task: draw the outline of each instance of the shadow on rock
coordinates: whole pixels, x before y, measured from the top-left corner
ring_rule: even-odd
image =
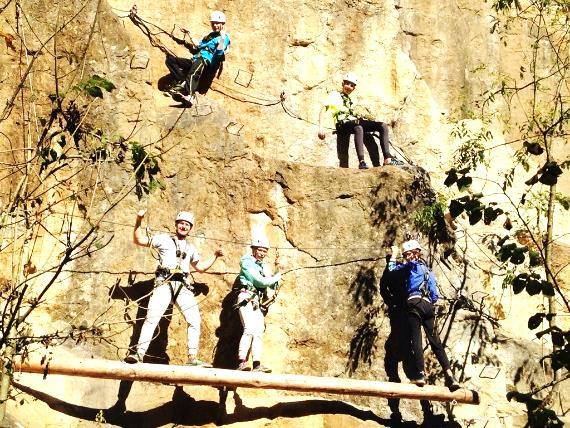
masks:
[[[72,404],[56,398],[48,394],[14,383],[15,387],[25,393],[45,403],[54,410],[72,417],[89,421],[104,418],[106,423],[125,427],[135,427],[140,428],[162,426],[170,424],[188,426],[199,426],[208,424],[225,425],[241,422],[248,422],[262,419],[295,418],[323,414],[341,414],[348,415],[364,421],[370,420],[377,423],[381,426],[392,426],[390,420],[380,418],[370,410],[362,410],[342,401],[319,399],[313,399],[282,403],[267,407],[247,407],[242,401],[238,394],[234,392],[235,410],[234,414],[226,414],[219,403],[212,401],[196,400],[185,392],[181,387],[176,387],[171,401],[155,408],[140,412],[132,412],[122,408],[114,407],[107,409],[101,409]],[[409,426],[421,426],[419,425],[405,425]]]
[[[219,318],[220,324],[215,333],[218,340],[215,349],[213,364],[215,368],[222,368],[233,369],[237,367],[238,361],[237,356],[239,343],[243,330],[238,311],[235,307],[240,286],[239,277],[236,277],[232,288],[222,301],[222,308]]]
[[[380,312],[380,308],[373,305],[374,301],[374,296],[378,294],[377,280],[373,268],[360,267],[355,278],[350,285],[349,292],[352,296],[352,300],[358,311],[364,310],[364,320],[357,328],[350,342],[349,354],[347,366],[350,376],[356,371],[361,361],[370,364],[371,364],[379,331],[377,322]]]
[[[125,308],[124,318],[133,326],[133,332],[129,342],[129,350],[133,351],[138,341],[143,323],[146,317],[148,304],[154,285],[154,279],[150,279],[137,282],[134,281],[134,276],[129,276],[129,285],[124,287],[117,284],[110,290],[110,298],[115,299],[125,300],[128,305],[129,301],[138,303],[137,312],[134,319],[131,318],[127,310],[127,304]],[[168,330],[172,317],[173,304],[170,304],[158,325],[157,330],[145,356],[144,361],[149,363],[168,364],[170,359],[166,351],[168,340]]]

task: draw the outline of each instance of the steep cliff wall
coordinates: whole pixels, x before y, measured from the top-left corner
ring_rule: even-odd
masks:
[[[252,232],[265,231],[274,246],[267,257],[285,273],[281,293],[268,313],[264,362],[278,372],[385,380],[385,343],[392,329],[379,290],[389,246],[415,231],[412,215],[435,197],[431,185],[438,188],[458,143],[449,137],[450,122],[504,64],[504,51],[488,30],[487,3],[409,1],[229,2],[140,1],[136,8],[155,38],[182,57],[188,55],[160,30],[182,37],[179,26],[190,29],[195,39],[207,33],[209,10],[221,7],[226,13],[233,45],[220,78],[193,108],[182,109],[158,87],[167,73],[162,52],[127,17],[132,4],[123,1],[23,2],[17,14],[13,4],[1,11],[12,27],[26,35],[26,56],[7,44],[1,53],[2,99],[9,99],[27,64],[35,60],[33,71],[24,81],[25,89],[2,128],[5,150],[37,140],[54,105],[47,95],[67,90],[94,73],[103,76],[117,87],[101,99],[77,96],[83,124],[114,143],[105,146],[105,158],[76,173],[73,202],[53,209],[63,216],[41,235],[32,251],[35,266],[46,268],[65,248],[65,240],[81,232],[112,206],[96,231],[98,251],[65,267],[65,274],[44,297],[44,304],[34,313],[30,328],[34,336],[68,330],[70,326],[97,327],[98,337],[79,335],[59,346],[37,346],[29,350],[56,358],[74,356],[122,359],[138,333],[156,262],[151,252],[135,248],[131,241],[135,212],[146,207],[148,225],[155,231],[170,231],[177,210],[192,209],[197,220],[191,236],[204,258],[221,245],[226,255],[209,273],[193,276],[207,287],[199,298],[202,317],[201,357],[226,368],[235,364],[236,340],[241,332],[230,292]],[[327,397],[330,401],[277,392],[239,391],[224,412],[216,389],[186,386],[183,391],[165,385],[125,384],[18,375],[16,387],[24,392],[22,401],[10,401],[10,417],[24,425],[87,426],[103,420],[117,426],[208,425],[237,422],[249,426],[344,426],[387,425],[390,412],[384,400],[349,397]],[[525,409],[504,399],[517,373],[519,385],[531,385],[544,376],[537,367],[525,361],[541,351],[514,322],[507,332],[469,307],[460,309],[454,321],[445,305],[443,333],[458,373],[465,367],[466,385],[481,391],[483,403],[480,407],[440,406],[438,410],[452,410],[461,425],[470,419],[481,426],[523,426]],[[391,136],[398,157],[404,155],[413,165],[358,171],[351,148],[351,170],[337,169],[334,135],[318,141],[316,124],[321,101],[349,69],[359,74],[358,97],[378,119],[391,123]],[[499,278],[481,278],[474,265],[436,258],[435,265],[444,297],[452,298],[462,280],[476,302],[502,295]],[[136,180],[130,154],[117,135],[128,143],[136,141],[159,158],[161,187],[138,198],[131,189]],[[155,362],[178,364],[186,360],[186,325],[177,308],[150,351]],[[402,402],[401,410],[407,420],[422,420],[419,404]],[[16,175],[1,193],[5,207],[19,184]],[[63,31],[33,60],[42,43],[69,20]],[[476,264],[484,258],[470,241],[465,250]],[[498,298],[492,307],[505,314],[508,302]],[[128,411],[104,411],[118,400]],[[482,76],[470,72],[483,63],[489,68]],[[77,216],[69,233],[65,213]],[[490,174],[498,174],[503,165],[492,165]],[[4,251],[5,266],[13,266],[8,252]],[[438,373],[434,360],[427,360],[431,372]],[[5,249],[13,236],[2,234]],[[2,162],[14,161],[6,151]]]

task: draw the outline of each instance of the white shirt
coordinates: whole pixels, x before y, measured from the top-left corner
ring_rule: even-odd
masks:
[[[174,236],[167,234],[158,234],[152,236],[150,244],[154,248],[158,250],[159,262],[161,267],[169,269],[174,269],[178,267],[185,273],[190,272],[190,265],[199,261],[200,257],[195,247],[187,242],[186,240],[179,240]],[[181,252],[181,258],[176,256],[177,249]],[[182,256],[185,252],[185,257]]]

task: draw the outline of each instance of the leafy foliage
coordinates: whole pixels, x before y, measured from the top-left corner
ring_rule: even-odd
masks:
[[[491,225],[503,215],[507,218],[502,225],[508,233],[501,238],[493,234],[491,247],[506,274],[502,286],[512,288],[514,294],[526,293],[531,296],[543,296],[555,303],[554,296],[570,311],[570,304],[553,271],[550,260],[553,248],[554,202],[566,210],[570,210],[570,197],[555,192],[555,187],[564,172],[570,168],[570,159],[554,159],[554,153],[565,153],[553,146],[567,140],[570,133],[570,107],[567,89],[570,84],[570,34],[568,30],[568,2],[555,0],[531,0],[522,7],[519,0],[493,0],[492,7],[496,13],[491,29],[506,46],[515,27],[528,29],[529,46],[521,54],[522,62],[511,75],[499,75],[495,85],[485,91],[475,105],[480,111],[478,125],[483,122],[482,130],[474,132],[462,121],[451,131],[451,136],[461,140],[462,144],[454,159],[453,167],[446,172],[445,185],[465,193],[449,200],[449,210],[454,217],[467,216],[470,225],[480,224]],[[537,337],[548,336],[553,346],[552,351],[539,361],[549,361],[554,372],[552,381],[529,392],[512,391],[507,397],[527,405],[528,427],[555,427],[563,425],[550,407],[549,391],[558,384],[560,369],[570,370],[570,331],[564,331],[556,326],[557,312],[539,312],[528,318],[527,328],[535,330],[547,322],[549,328],[537,333]],[[505,124],[517,149],[511,158],[503,160],[505,164],[512,164],[505,173],[502,181],[480,174],[486,182],[495,185],[506,205],[496,205],[496,193],[480,194],[471,191],[477,167],[487,164],[485,146],[492,136],[484,131],[503,111],[508,119]],[[524,182],[528,188],[520,192],[516,189],[515,182]],[[513,228],[513,221],[519,221],[519,228]]]
[[[131,144],[132,165],[134,170],[136,183],[135,188],[135,192],[140,201],[144,194],[148,194],[157,189],[164,189],[165,187],[164,183],[156,177],[160,172],[160,168],[158,158],[149,154],[142,145],[135,141],[134,140]]]
[[[87,93],[89,95],[96,98],[103,98],[103,90],[110,92],[117,87],[110,81],[97,75],[93,75],[88,79],[80,83],[73,88],[79,91]]]
[[[424,206],[421,210],[417,211],[414,216],[414,221],[415,225],[422,233],[426,235],[430,235],[431,231],[437,224],[438,220],[443,218],[446,207],[446,202],[444,198],[440,198],[433,203],[434,204]]]

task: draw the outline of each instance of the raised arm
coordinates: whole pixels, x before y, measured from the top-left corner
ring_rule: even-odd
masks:
[[[134,227],[133,236],[133,242],[137,245],[145,247],[150,247],[150,242],[146,233],[141,227],[142,220],[146,213],[146,209],[138,211]]]
[[[215,251],[213,256],[207,260],[205,261],[201,261],[201,260],[192,263],[193,268],[197,271],[201,273],[204,272],[210,268],[215,262],[219,257],[223,257],[223,252],[221,248],[220,248]]]

